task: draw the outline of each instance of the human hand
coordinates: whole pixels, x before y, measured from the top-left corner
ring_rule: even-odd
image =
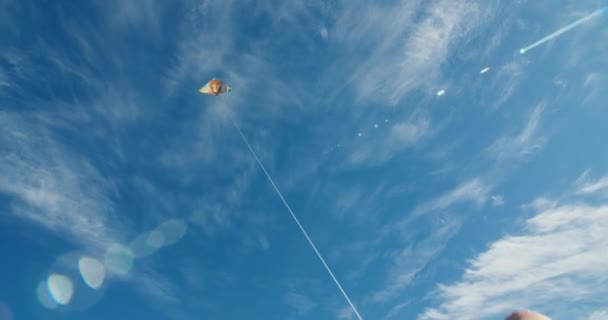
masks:
[[[528,310],[517,310],[510,314],[505,320],[551,320],[551,318],[536,312]]]

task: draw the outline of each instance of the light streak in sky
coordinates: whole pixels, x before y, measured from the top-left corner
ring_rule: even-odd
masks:
[[[551,34],[528,46],[520,49],[519,51],[521,54],[525,54],[528,51],[564,33],[576,27],[581,24],[586,22],[595,17],[604,13],[608,11],[608,6],[603,8],[599,9],[588,15],[562,28]]]

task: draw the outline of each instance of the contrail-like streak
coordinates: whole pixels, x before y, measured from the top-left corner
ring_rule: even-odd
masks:
[[[321,261],[323,265],[347,301],[359,320],[363,320],[363,319],[352,302],[321,255],[303,227],[294,213],[278,188],[275,184],[273,180],[259,159],[257,155],[242,132],[236,121],[231,117],[232,122],[249,149],[252,154],[269,181],[289,212],[311,246]]]
[[[608,7],[603,7],[605,8],[599,9],[588,15],[560,29],[553,33],[530,45],[524,48],[520,49],[520,53],[523,54],[537,46],[542,44],[556,37],[589,20],[608,11]]]

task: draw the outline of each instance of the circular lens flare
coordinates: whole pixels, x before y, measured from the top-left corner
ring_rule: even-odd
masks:
[[[79,259],[78,265],[80,274],[84,282],[91,288],[97,290],[102,286],[105,279],[105,268],[103,264],[96,259],[87,257],[83,257]]]
[[[74,292],[74,288],[71,280],[67,277],[63,275],[57,274],[51,274],[47,280],[47,287],[48,291],[53,299],[56,303],[61,305],[65,305],[69,304],[72,298]]]
[[[187,230],[187,225],[184,221],[176,219],[172,219],[165,222],[158,227],[154,232],[158,232],[162,235],[163,242],[162,246],[167,246],[172,245],[179,241],[185,234]]]
[[[146,244],[152,248],[157,249],[161,248],[165,243],[165,237],[163,233],[157,230],[154,230],[148,234]]]
[[[130,271],[132,267],[134,258],[133,252],[129,249],[123,246],[118,244],[114,244],[108,248],[104,258],[105,266],[108,271],[115,274],[122,276],[127,275]]]
[[[46,281],[41,281],[38,286],[36,292],[39,301],[45,308],[50,309],[54,309],[58,307],[57,303],[55,303],[50,295],[49,290],[48,292]]]

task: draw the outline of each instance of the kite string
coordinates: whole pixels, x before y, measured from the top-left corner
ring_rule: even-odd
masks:
[[[278,188],[275,184],[273,180],[259,159],[257,155],[242,132],[236,121],[231,117],[230,117],[235,127],[238,131],[241,137],[248,147],[251,153],[262,170],[287,209],[315,252],[318,257],[333,280],[341,292],[344,297],[347,301],[359,320],[363,320],[363,319],[350,299],[319,252],[314,244],[303,227]]]

